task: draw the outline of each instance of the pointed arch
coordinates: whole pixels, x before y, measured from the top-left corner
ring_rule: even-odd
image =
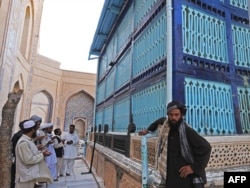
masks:
[[[27,60],[29,57],[31,47],[32,39],[31,41],[32,37],[33,26],[34,18],[33,10],[34,8],[33,1],[30,1],[26,7],[25,10],[25,14],[24,19],[23,26],[21,34],[21,36],[20,51]]]
[[[50,122],[52,121],[53,105],[53,98],[51,94],[45,90],[43,90],[39,92],[32,97],[31,105],[31,109],[30,116],[34,115],[38,115],[38,116],[42,117],[44,123],[45,122]]]
[[[91,127],[93,123],[94,107],[94,98],[90,95],[84,91],[82,89],[82,91],[72,94],[68,99],[66,103],[65,113],[64,130],[67,131],[70,124],[72,124],[72,123],[76,125],[76,129],[78,132],[80,138],[84,137],[87,131]]]
[[[83,139],[85,137],[86,133],[86,131],[87,119],[82,117],[74,117],[73,122],[74,126],[75,124],[75,129],[77,132],[80,139]]]

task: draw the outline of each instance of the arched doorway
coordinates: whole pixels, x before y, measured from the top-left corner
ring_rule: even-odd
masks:
[[[85,137],[86,133],[86,118],[79,117],[75,117],[74,119],[74,123],[73,123],[75,126],[75,130],[77,131],[79,138],[79,139],[83,139]]]
[[[81,91],[71,96],[68,100],[66,105],[65,116],[64,127],[64,131],[68,131],[69,125],[73,123],[76,127],[77,133],[78,131],[79,138],[81,138],[85,137],[87,130],[91,128],[93,123],[94,107],[94,99],[88,94],[83,91]]]
[[[33,115],[37,115],[41,117],[42,117],[43,122],[51,122],[52,113],[53,109],[53,101],[51,96],[48,92],[44,91],[40,91],[42,92],[38,92],[32,99],[31,106],[30,118]]]

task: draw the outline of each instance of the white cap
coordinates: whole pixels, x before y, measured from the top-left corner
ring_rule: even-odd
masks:
[[[28,121],[27,121],[23,124],[23,128],[26,129],[30,128],[34,126],[35,126],[35,122],[31,120]]]
[[[40,127],[40,129],[45,129],[46,128],[53,127],[53,123],[43,123]]]

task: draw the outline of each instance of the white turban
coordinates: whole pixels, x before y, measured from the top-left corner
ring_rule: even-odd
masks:
[[[30,128],[34,126],[35,126],[35,122],[31,120],[28,121],[27,121],[23,124],[23,128],[26,129]]]
[[[46,128],[53,127],[53,123],[43,123],[40,127],[40,129],[45,129]]]

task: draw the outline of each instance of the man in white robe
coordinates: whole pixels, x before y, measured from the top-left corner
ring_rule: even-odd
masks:
[[[45,157],[45,160],[48,167],[50,171],[54,181],[58,181],[57,166],[57,159],[56,154],[54,148],[54,141],[55,137],[52,135],[53,125],[52,123],[45,123],[41,125],[41,129],[43,130],[45,134],[45,138],[42,141],[42,143],[47,149],[51,154],[50,156]]]
[[[65,134],[63,138],[65,140],[64,143],[64,172],[66,172],[66,176],[70,176],[73,170],[74,165],[75,161],[75,159],[77,156],[77,145],[79,141],[79,139],[77,134],[75,131],[75,125],[71,124],[69,128],[69,133]]]

